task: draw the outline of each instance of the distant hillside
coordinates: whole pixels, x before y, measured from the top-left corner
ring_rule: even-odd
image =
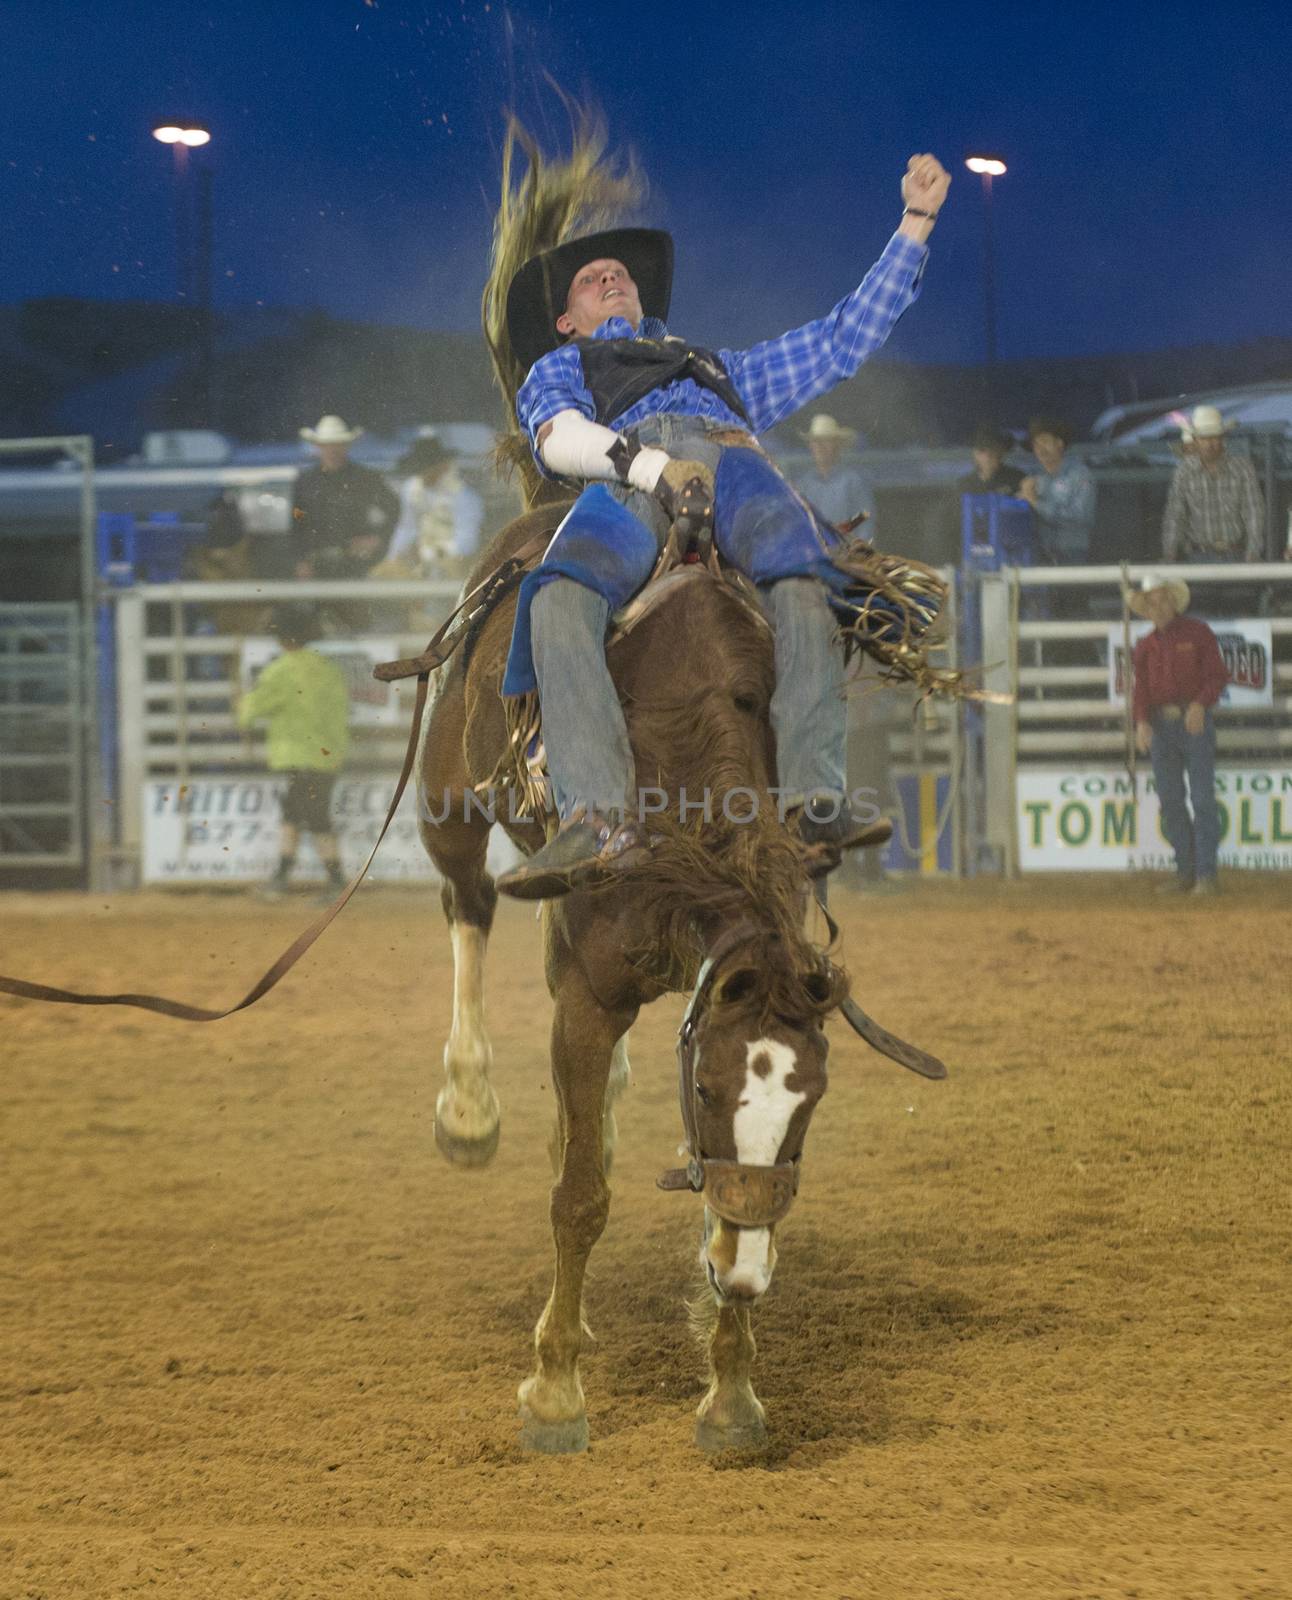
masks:
[[[261,309],[218,314],[213,330],[213,386],[209,409],[202,400],[198,361],[202,330],[192,310],[144,303],[46,299],[0,308],[0,437],[86,431],[115,449],[133,447],[146,429],[209,425],[247,443],[285,438],[329,410],[385,435],[410,424],[471,419],[493,422],[500,415],[486,351],[479,337],[373,325],[338,319],[316,310]],[[1084,434],[1106,406],[1230,385],[1292,377],[1292,338],[1272,337],[1229,347],[1209,345],[1150,352],[1002,363],[994,374],[994,403],[990,402],[984,369],[875,360],[821,404],[877,447],[960,445],[983,417],[1018,427],[1036,413],[1058,413]]]

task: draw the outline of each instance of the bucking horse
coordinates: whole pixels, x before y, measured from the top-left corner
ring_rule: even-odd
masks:
[[[703,1448],[750,1447],[765,1437],[764,1413],[753,1387],[752,1309],[773,1278],[776,1230],[798,1191],[808,1127],[827,1086],[825,1021],[838,1010],[875,1046],[929,1076],[941,1076],[940,1063],[885,1033],[849,997],[848,979],[828,951],[807,935],[813,876],[824,868],[771,804],[777,760],[769,712],[774,683],[771,627],[755,593],[713,559],[685,561],[674,547],[657,577],[614,624],[607,657],[623,705],[638,774],[666,799],[647,860],[616,882],[543,902],[544,973],[554,1003],[550,1066],[559,1109],[551,1209],[556,1261],[552,1290],[535,1329],[536,1368],[520,1387],[522,1438],[529,1447],[554,1453],[582,1450],[589,1436],[579,1366],[584,1278],[590,1254],[608,1220],[615,1101],[628,1079],[627,1037],[641,1008],[669,992],[693,991],[678,1038],[679,1087],[687,1166],[661,1176],[661,1187],[700,1193],[704,1203],[700,1258],[712,1311],[706,1344],[711,1381],[698,1409],[696,1439]],[[452,654],[435,671],[418,753],[420,836],[439,874],[454,954],[453,1011],[434,1123],[438,1145],[450,1162],[481,1166],[495,1154],[501,1125],[485,1019],[482,972],[498,894],[485,864],[491,814],[480,796],[508,795],[498,819],[526,853],[542,845],[554,819],[543,813],[540,706],[504,700],[501,689],[516,605],[516,580],[570,510],[570,489],[539,477],[513,418],[520,367],[508,344],[503,300],[519,263],[579,231],[614,223],[639,198],[639,175],[606,159],[604,129],[586,120],[577,128],[569,160],[548,161],[514,121],[504,148],[502,196],[482,319],[513,430],[500,448],[523,476],[528,510],[494,539],[465,583],[469,598],[451,631]],[[876,557],[872,588],[904,602],[918,589],[928,622],[937,587],[926,569]],[[927,677],[926,646],[888,630],[879,644],[860,628],[854,638],[891,672]],[[713,797],[710,815],[678,821],[682,793]]]

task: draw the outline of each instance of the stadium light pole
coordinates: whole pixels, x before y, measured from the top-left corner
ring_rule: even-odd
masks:
[[[993,195],[993,179],[1004,175],[1008,170],[1006,164],[999,156],[986,154],[972,154],[966,160],[966,166],[970,171],[980,175],[983,199],[984,229],[983,271],[987,385],[989,398],[994,398],[997,345],[994,232],[992,199]]]
[[[212,194],[213,176],[210,166],[204,162],[197,164],[196,188],[190,199],[188,176],[189,152],[211,144],[212,134],[203,124],[179,120],[159,124],[152,129],[154,139],[173,148],[176,183],[177,290],[182,303],[194,308],[198,333],[199,401],[204,421],[210,422],[214,362],[212,288],[213,222]]]

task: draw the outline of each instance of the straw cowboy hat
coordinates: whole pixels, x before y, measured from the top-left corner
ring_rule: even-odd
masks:
[[[1138,586],[1127,593],[1127,603],[1130,610],[1138,616],[1145,616],[1144,600],[1147,595],[1163,589],[1169,591],[1178,613],[1187,611],[1190,601],[1190,592],[1186,583],[1181,580],[1155,573],[1148,573],[1140,580]]]
[[[343,419],[335,414],[327,414],[322,417],[315,428],[304,427],[299,430],[300,438],[312,444],[352,443],[364,433],[363,428],[348,428]]]
[[[622,262],[635,282],[644,316],[666,321],[671,297],[674,251],[671,235],[656,229],[619,228],[567,241],[526,261],[510,282],[507,298],[507,327],[513,351],[526,371],[542,356],[565,342],[554,324],[565,313],[570,288],[577,273],[591,261],[608,259]]]
[[[808,429],[799,436],[809,442],[825,442],[838,441],[844,443],[853,443],[857,437],[857,430],[839,424],[833,417],[826,414],[816,414],[811,420]]]
[[[1181,432],[1187,437],[1204,438],[1221,437],[1235,427],[1236,423],[1225,419],[1218,408],[1210,405],[1199,405],[1194,408],[1189,419],[1188,427]]]

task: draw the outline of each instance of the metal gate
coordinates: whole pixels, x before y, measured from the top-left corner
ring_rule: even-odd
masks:
[[[0,604],[0,867],[81,867],[86,859],[83,819],[84,776],[82,743],[85,718],[80,611],[74,603]]]

